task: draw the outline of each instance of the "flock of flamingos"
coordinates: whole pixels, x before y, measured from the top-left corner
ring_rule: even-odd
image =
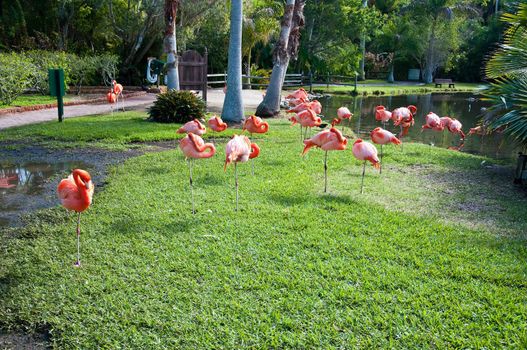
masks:
[[[323,106],[316,100],[311,100],[304,89],[299,89],[285,97],[291,108],[286,112],[294,114],[290,119],[292,125],[299,124],[304,146],[302,156],[315,146],[325,151],[324,164],[325,185],[323,192],[327,192],[327,151],[346,150],[348,139],[335,127],[347,119],[354,117],[347,107],[340,107],[337,111],[337,118],[333,119],[330,128],[322,130],[310,138],[306,138],[307,128],[325,127],[320,116]],[[401,139],[415,123],[416,106],[411,105],[407,107],[400,107],[390,112],[383,105],[375,108],[375,119],[385,124],[391,120],[394,126],[400,126],[400,132],[398,137],[384,128],[378,127],[371,131],[370,136],[372,142],[381,146],[381,159],[379,159],[377,148],[371,143],[358,138],[353,142],[352,153],[356,159],[363,161],[361,188],[362,194],[366,161],[370,163],[381,172],[382,146],[391,143],[397,145],[402,144]],[[59,183],[57,190],[60,201],[65,208],[78,213],[77,224],[77,260],[74,266],[80,266],[80,215],[91,205],[94,188],[89,172],[76,168],[70,176]],[[209,158],[215,155],[216,149],[214,143],[205,143],[201,136],[206,132],[206,128],[197,118],[183,125],[176,133],[186,133],[185,137],[180,141],[179,146],[188,161],[189,169],[189,178],[192,200],[192,212],[194,213],[192,166],[194,159]],[[236,212],[238,209],[238,188],[237,163],[242,163],[259,156],[260,148],[245,135],[234,135],[226,144],[225,170],[230,163],[234,165],[236,195]],[[448,117],[440,117],[431,111],[426,116],[426,123],[422,126],[422,130],[429,129],[441,132],[445,130],[453,134],[458,134],[464,141],[465,135],[462,130],[462,125],[458,120]],[[251,134],[262,134],[268,132],[270,124],[255,116],[251,116],[244,121],[242,132],[246,130]],[[213,116],[207,122],[210,129],[218,133],[225,131],[228,126],[218,116]],[[122,87],[114,81],[112,90],[108,95],[109,103],[115,103],[122,92]]]

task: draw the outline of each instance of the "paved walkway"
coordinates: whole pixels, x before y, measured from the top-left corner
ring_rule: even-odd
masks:
[[[0,116],[0,130],[11,127],[37,123],[49,121],[58,120],[58,115],[57,108],[51,108],[42,110],[17,113],[7,114]],[[69,106],[64,106],[64,118],[76,117],[89,115],[111,113],[111,106],[105,103],[103,104],[92,104]],[[155,93],[146,95],[133,97],[125,99],[125,110],[143,110],[152,105],[156,97]],[[207,93],[208,97],[207,106],[209,111],[216,113],[221,113],[223,102],[225,96],[222,89],[209,89]],[[245,111],[255,110],[258,105],[262,100],[262,91],[258,90],[242,90]]]

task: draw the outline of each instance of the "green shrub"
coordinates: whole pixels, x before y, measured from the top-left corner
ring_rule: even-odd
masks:
[[[44,95],[49,95],[48,68],[64,68],[65,84],[69,86],[71,73],[70,72],[71,60],[77,55],[67,54],[64,52],[58,52],[42,50],[33,50],[17,54],[22,57],[26,57],[32,62],[35,67],[33,73],[31,87]]]
[[[69,67],[71,79],[70,83],[76,87],[76,94],[80,94],[81,88],[84,84],[97,85],[97,83],[92,83],[98,81],[97,77],[99,69],[99,57],[95,56],[87,56],[81,57],[74,55],[70,55]]]
[[[150,117],[149,119],[157,122],[168,123],[184,123],[194,119],[195,118],[203,118],[205,115],[205,104],[203,100],[190,91],[183,91],[169,90],[168,92],[160,94],[158,96],[152,107],[148,111]]]
[[[106,85],[111,85],[112,80],[114,80],[117,74],[118,70],[119,59],[118,56],[109,54],[103,54],[95,58],[95,62],[97,63],[97,70],[99,77],[100,82]],[[100,83],[96,81],[93,85],[97,85]]]
[[[2,53],[0,56],[0,100],[4,105],[9,105],[21,94],[32,85],[35,68],[30,59],[22,55],[14,53]]]

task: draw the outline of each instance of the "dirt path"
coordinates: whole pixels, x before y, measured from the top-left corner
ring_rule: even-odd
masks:
[[[51,108],[49,109],[17,113],[7,114],[0,116],[0,130],[6,128],[49,121],[58,120],[57,108]],[[66,106],[64,109],[64,117],[68,118],[89,115],[108,113],[112,112],[110,104],[85,104],[87,105]],[[147,94],[143,96],[132,97],[125,100],[125,110],[143,110],[152,105],[156,97],[156,94]],[[216,113],[221,113],[223,102],[225,96],[222,89],[209,89],[207,93],[208,95],[207,107],[208,111]],[[245,111],[250,111],[255,110],[258,105],[262,100],[263,96],[263,91],[257,90],[242,90]]]

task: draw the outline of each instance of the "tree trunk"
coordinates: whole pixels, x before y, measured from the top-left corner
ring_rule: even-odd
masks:
[[[242,70],[242,55],[241,51],[242,39],[242,0],[231,0],[230,27],[230,35],[228,56],[227,89],[225,96],[221,118],[225,121],[239,123],[243,120],[244,114],[244,110],[242,98],[242,84],[241,80]]]
[[[366,49],[365,51],[366,38],[366,34],[363,30],[363,33],[361,34],[360,43],[360,50],[362,55],[361,59],[359,63],[359,73],[358,80],[365,80],[365,57]],[[367,7],[367,0],[362,0],[362,6],[363,8]]]
[[[175,24],[177,11],[180,0],[165,0],[164,12],[165,20],[164,47],[164,51],[167,55],[167,88],[170,90],[179,90],[178,62],[177,51],[177,45],[175,31]]]
[[[269,84],[264,99],[257,108],[256,115],[262,117],[272,117],[280,112],[280,96],[282,88],[284,76],[288,66],[290,57],[288,50],[288,46],[291,30],[293,18],[293,14],[295,7],[295,0],[287,0],[283,18],[282,17],[281,26],[280,37],[273,54],[273,68]],[[303,0],[296,0],[299,2]]]
[[[436,36],[435,38],[436,24],[436,19],[433,20],[431,33],[429,39],[427,51],[426,55],[425,64],[423,75],[423,79],[426,84],[432,83],[433,79],[433,73],[435,69],[435,44]]]

